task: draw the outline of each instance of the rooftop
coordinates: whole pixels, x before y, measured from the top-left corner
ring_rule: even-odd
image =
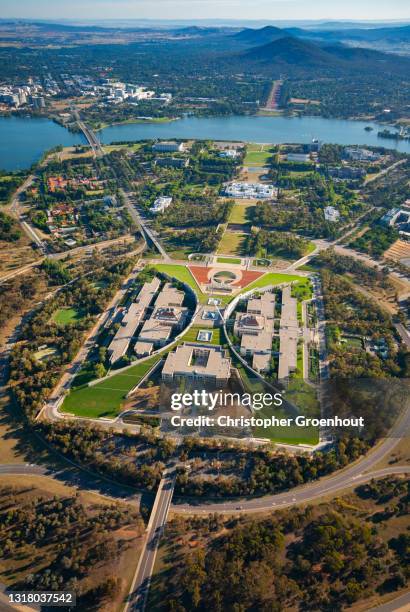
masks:
[[[229,358],[225,357],[225,350],[218,346],[206,346],[194,343],[184,343],[173,352],[169,353],[163,368],[162,374],[164,378],[170,378],[182,376],[208,378],[215,380],[227,380],[230,375],[231,362]]]

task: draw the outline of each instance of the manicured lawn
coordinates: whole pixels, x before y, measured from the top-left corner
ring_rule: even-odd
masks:
[[[295,275],[276,273],[272,273],[268,272],[258,279],[246,287],[245,286],[244,291],[261,288],[271,285],[278,285],[283,283],[287,283],[297,281],[302,285],[309,285],[310,281],[309,278]]]
[[[202,293],[195,279],[188,268],[182,265],[164,264],[155,264],[155,268],[158,272],[166,274],[171,277],[175,279],[185,283],[193,289],[201,302],[206,302],[209,297]]]
[[[314,445],[318,443],[319,439],[319,433],[318,428],[312,427],[299,427],[294,425],[283,427],[279,426],[275,427],[255,427],[253,430],[254,437],[261,438],[267,438],[273,442],[287,444],[301,444]],[[278,418],[290,418],[285,413],[285,412],[278,409],[273,410],[269,408],[256,412],[255,417],[268,418],[274,416]]]
[[[228,223],[239,224],[247,224],[251,223],[251,217],[253,212],[255,208],[255,205],[250,203],[238,203],[233,206],[228,222]]]
[[[230,258],[218,257],[217,260],[218,263],[235,264],[239,264],[241,263],[241,259],[237,258]]]
[[[217,252],[224,254],[240,255],[242,251],[243,245],[246,238],[246,234],[230,232],[229,230],[225,231],[219,244]]]
[[[93,386],[89,386],[72,390],[68,396],[66,397],[60,410],[77,416],[91,418],[114,418],[119,414],[126,395],[143,377],[153,365],[159,361],[161,356],[156,354],[154,357],[132,367]]]
[[[79,310],[72,308],[61,308],[53,314],[52,318],[55,323],[59,325],[66,325],[70,323],[81,319],[84,315]]]
[[[205,344],[216,345],[221,345],[225,344],[224,334],[222,328],[209,328],[198,326],[192,326],[188,331],[183,337],[181,342],[198,342],[197,338],[199,330],[204,330],[212,332],[212,338],[210,342]]]
[[[254,165],[261,166],[265,165],[270,157],[272,157],[272,153],[268,150],[258,151],[252,151],[248,150],[244,160],[244,166],[250,165]]]

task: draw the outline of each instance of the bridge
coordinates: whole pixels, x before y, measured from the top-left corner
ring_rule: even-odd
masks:
[[[71,105],[71,109],[75,120],[79,128],[83,133],[89,144],[92,149],[94,156],[102,155],[104,152],[100,142],[97,136],[93,130],[82,121],[78,112],[78,111],[74,105]]]

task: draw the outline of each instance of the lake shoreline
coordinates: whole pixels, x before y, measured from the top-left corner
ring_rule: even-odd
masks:
[[[150,140],[207,140],[256,143],[263,144],[310,144],[314,138],[325,143],[333,143],[345,146],[350,145],[369,146],[388,149],[410,154],[410,141],[402,140],[382,139],[376,134],[386,126],[368,121],[326,119],[319,117],[296,116],[292,117],[278,116],[233,115],[216,117],[202,116],[186,116],[179,118],[148,120],[142,120],[116,124],[98,130],[98,135],[103,145]],[[39,161],[45,152],[57,146],[64,147],[87,144],[82,133],[72,132],[50,119],[33,117],[2,116],[0,120],[0,169],[5,171],[24,170]],[[371,127],[372,131],[367,131],[365,127]]]

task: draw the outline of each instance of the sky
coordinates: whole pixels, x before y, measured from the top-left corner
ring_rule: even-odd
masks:
[[[317,20],[339,19],[352,20],[410,20],[410,0],[332,0],[16,0],[0,0],[0,17],[4,18],[73,19],[188,19],[198,19],[302,20],[308,19]]]

